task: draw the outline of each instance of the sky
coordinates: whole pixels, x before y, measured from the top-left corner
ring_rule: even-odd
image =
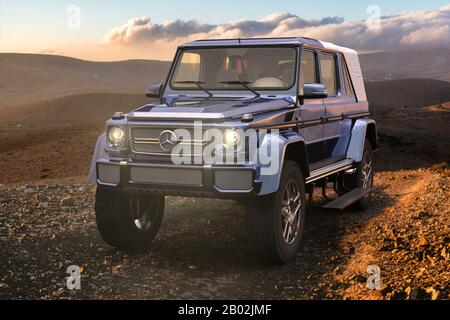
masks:
[[[439,46],[450,42],[450,1],[430,0],[426,1],[410,0],[389,1],[383,0],[361,1],[352,0],[346,1],[302,0],[253,1],[229,0],[220,2],[193,0],[188,1],[174,0],[159,1],[139,0],[0,0],[0,52],[16,52],[58,54],[91,60],[119,60],[140,58],[170,60],[177,45],[193,39],[247,36],[311,36],[349,46],[361,51],[386,50],[387,46],[399,44],[406,47]]]

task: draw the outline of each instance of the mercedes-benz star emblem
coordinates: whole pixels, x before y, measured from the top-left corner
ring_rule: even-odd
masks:
[[[170,152],[174,146],[175,146],[178,141],[178,138],[174,132],[170,130],[166,130],[162,132],[161,133],[159,137],[159,144],[162,149],[166,152]]]

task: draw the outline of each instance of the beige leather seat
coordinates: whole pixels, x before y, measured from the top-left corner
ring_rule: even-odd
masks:
[[[285,87],[285,86],[281,80],[273,77],[263,77],[265,78],[261,78],[255,81],[252,85],[253,88],[281,88]]]

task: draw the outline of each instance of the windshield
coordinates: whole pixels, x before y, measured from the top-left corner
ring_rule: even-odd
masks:
[[[177,90],[238,90],[245,91],[250,89],[257,90],[270,90],[274,91],[290,89],[294,85],[296,70],[296,49],[292,47],[229,47],[225,48],[196,48],[183,50],[179,56],[170,83],[170,88]]]

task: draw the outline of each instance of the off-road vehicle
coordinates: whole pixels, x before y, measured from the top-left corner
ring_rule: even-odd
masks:
[[[149,85],[146,95],[160,100],[156,103],[145,105],[125,114],[119,112],[106,122],[106,132],[99,137],[92,162],[90,178],[97,185],[95,211],[99,232],[107,243],[118,248],[133,250],[148,248],[161,226],[166,195],[235,199],[246,205],[246,221],[250,246],[255,254],[264,259],[284,263],[293,260],[300,245],[305,222],[306,194],[311,198],[315,190],[322,188],[326,208],[342,209],[350,205],[365,209],[370,201],[373,180],[372,153],[378,146],[375,121],[369,118],[368,103],[358,57],[356,51],[329,43],[307,38],[251,38],[243,39],[195,41],[179,46],[165,84]]]

